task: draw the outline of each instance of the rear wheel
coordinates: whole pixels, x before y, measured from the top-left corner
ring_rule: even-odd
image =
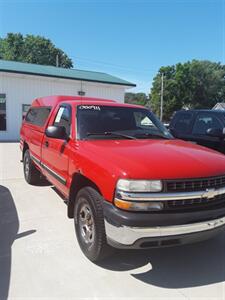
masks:
[[[94,189],[90,187],[85,187],[79,191],[75,200],[74,215],[74,220],[75,228],[77,239],[81,249],[88,259],[94,262],[99,261],[107,257],[112,253],[112,249],[107,243],[105,231],[103,212],[102,207],[102,203],[103,199],[99,193]]]
[[[30,156],[30,153],[28,149],[25,152],[23,160],[23,164],[24,176],[25,180],[30,184],[34,185],[39,183],[41,179],[41,175],[40,171],[36,168]]]

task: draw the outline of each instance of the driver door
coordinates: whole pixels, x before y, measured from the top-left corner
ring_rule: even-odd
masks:
[[[64,194],[68,195],[68,188],[66,187],[68,178],[69,156],[69,151],[70,139],[66,140],[59,139],[47,137],[45,134],[43,141],[42,148],[42,165],[45,171],[46,177],[55,185],[60,188],[60,189]],[[59,104],[57,111],[54,118],[50,122],[49,126],[53,125],[54,126],[64,126],[66,130],[68,137],[70,137],[71,131],[71,121],[72,109],[70,105],[66,104]]]

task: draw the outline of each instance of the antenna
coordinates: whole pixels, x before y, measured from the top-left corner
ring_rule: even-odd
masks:
[[[164,94],[163,96],[164,92],[164,73],[162,73],[161,76],[161,96],[160,111],[160,118],[161,122],[163,119],[163,103],[164,105],[163,100],[164,100],[163,98]]]
[[[83,104],[83,88],[82,79],[81,82],[81,104]]]

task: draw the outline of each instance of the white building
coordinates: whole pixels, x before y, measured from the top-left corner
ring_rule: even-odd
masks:
[[[59,68],[50,66],[46,66],[24,63],[0,60],[0,141],[8,141],[19,140],[19,134],[21,123],[23,116],[28,109],[33,99],[43,96],[54,95],[81,95],[93,97],[111,99],[123,102],[126,89],[130,88],[136,85],[105,73],[80,70]]]

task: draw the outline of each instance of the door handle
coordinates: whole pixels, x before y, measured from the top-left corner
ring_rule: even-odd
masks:
[[[49,142],[47,141],[45,141],[45,146],[48,147],[49,146]]]

